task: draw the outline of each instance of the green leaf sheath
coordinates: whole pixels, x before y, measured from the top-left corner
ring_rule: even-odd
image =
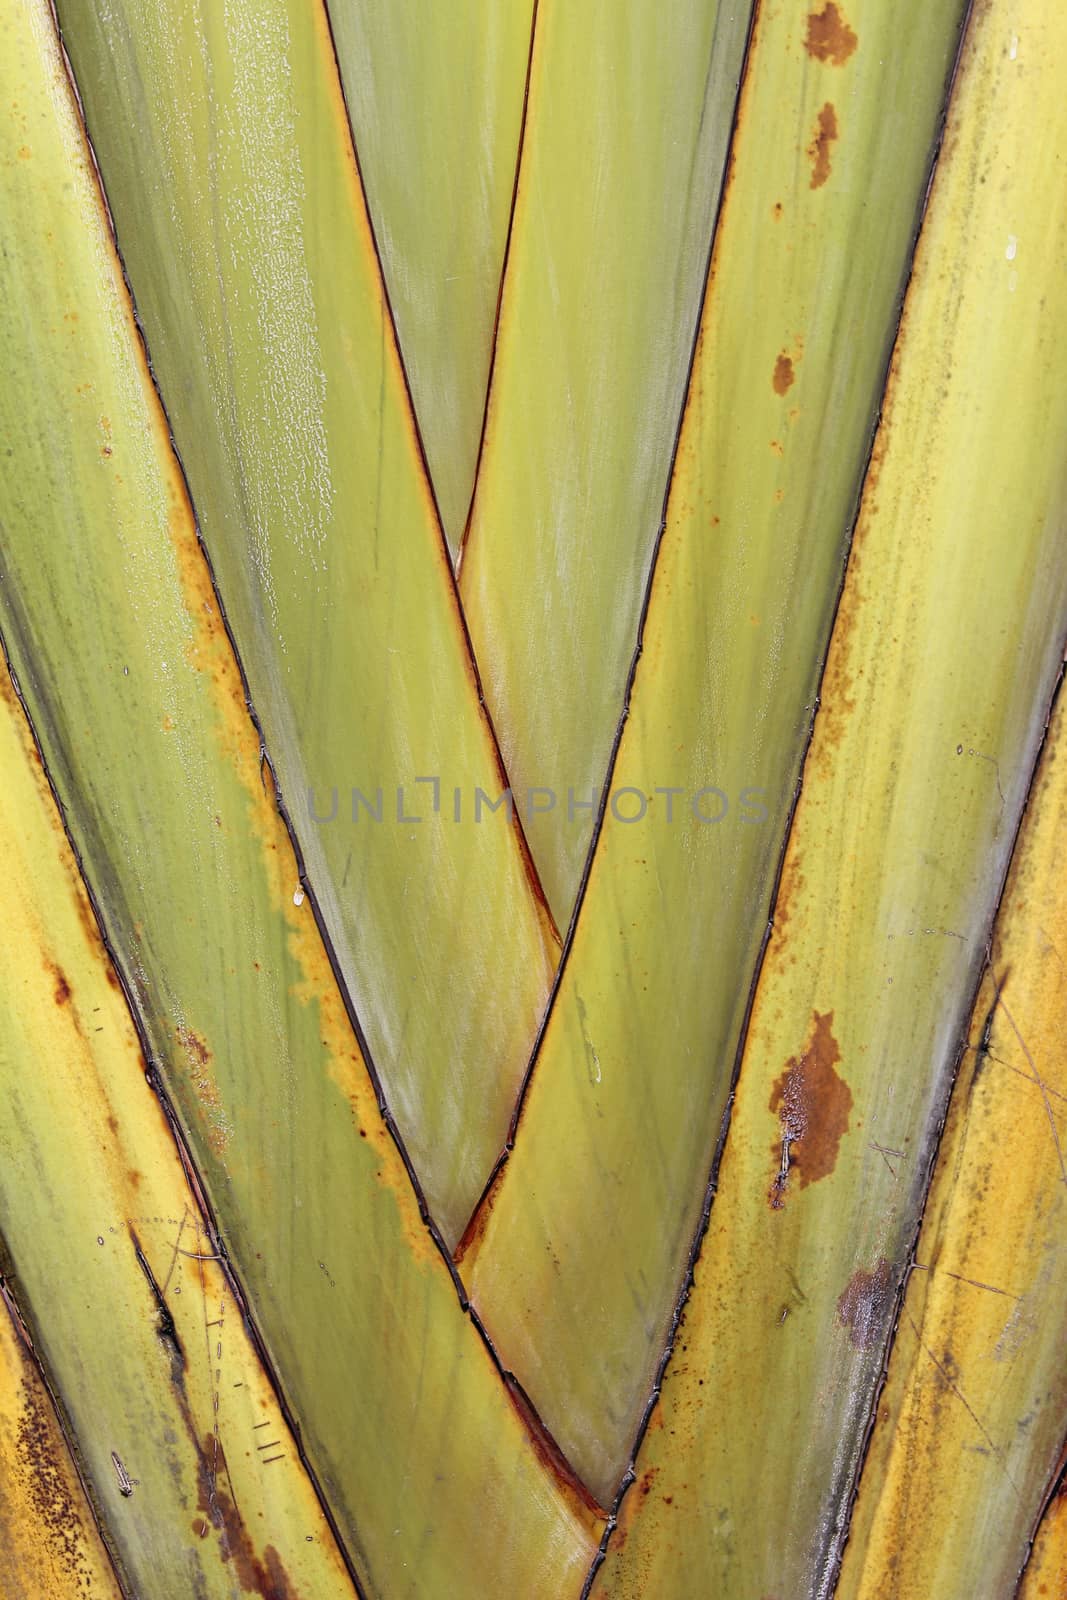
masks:
[[[319,0],[105,0],[62,6],[59,12],[146,340],[248,682],[314,888],[376,1067],[436,1220],[451,1243],[459,1236],[500,1149],[556,957],[555,939],[527,879],[519,835],[503,811],[472,817],[476,789],[495,800],[505,786],[469,659],[445,548],[422,470],[354,162],[327,23]]]
[[[580,1582],[596,1533],[539,1456],[457,1298],[448,1270],[423,1227],[407,1175],[382,1120],[280,819],[130,311],[44,0],[4,0],[1,103],[22,108],[3,120],[2,209],[21,246],[0,258],[0,342],[14,379],[0,391],[2,561],[0,626],[158,1072],[174,1100],[221,1231],[367,1596],[535,1596]],[[119,1246],[92,1211],[71,1244],[101,1266]],[[163,1567],[135,1591],[148,1597],[196,1594]],[[31,1300],[51,1341],[65,1324],[49,1315],[47,1258]],[[85,1433],[118,1495],[109,1430]],[[118,1358],[70,1317],[68,1336],[102,1362]],[[150,1264],[163,1284],[170,1236],[151,1234]],[[162,1386],[170,1382],[167,1349],[147,1323]],[[122,1290],[141,1320],[153,1309],[146,1279],[139,1299]],[[138,1213],[124,1197],[109,1206],[116,1227]],[[79,1131],[66,1106],[63,1137]],[[60,1149],[69,1177],[79,1158]]]
[[[791,8],[761,10],[749,57],[738,128],[632,701],[611,782],[613,791],[566,968],[535,1066],[512,1157],[485,1212],[470,1279],[477,1308],[544,1418],[599,1495],[610,1502],[625,1466],[663,1348],[702,1207],[819,676],[960,25],[959,0],[915,8],[911,28],[900,31],[898,5],[872,0],[849,9],[839,62],[812,54],[804,15]],[[838,132],[828,155],[812,145],[830,103]]]
[[[972,12],[821,689],[822,697],[755,1001],[710,1222],[654,1427],[649,1430],[595,1596],[831,1593],[857,1470],[956,1065],[970,1035],[971,1009],[1067,635],[1067,391],[1058,379],[1067,330],[1066,108],[1060,78],[1067,24],[1054,0],[996,0]],[[962,1407],[951,1345],[937,1339],[945,1407]],[[927,1569],[924,1593],[962,1600],[976,1593],[965,1572],[947,1585]],[[962,1393],[980,1418],[985,1408],[963,1351]],[[907,1560],[872,1592],[906,1594]],[[1009,1595],[984,1572],[977,1592]],[[964,1465],[953,1483],[963,1517]],[[898,1338],[915,1337],[904,1312]]]
[[[614,0],[540,0],[534,41],[528,115],[481,467],[460,573],[463,603],[509,775],[526,808],[528,837],[558,926],[568,923],[594,824],[590,797],[603,785],[619,717],[676,439],[749,23],[749,6],[716,0],[672,7],[630,6],[623,21]]]
[[[433,485],[452,553],[458,553],[473,490],[522,127],[535,0],[448,0],[447,5],[415,0],[330,0],[328,8],[363,181]]]

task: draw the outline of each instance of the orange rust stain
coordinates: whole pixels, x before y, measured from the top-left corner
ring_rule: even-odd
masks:
[[[772,911],[775,933],[780,936],[784,931],[792,915],[794,901],[804,888],[805,882],[800,851],[790,850],[783,866],[776,899]]]
[[[504,1169],[500,1168],[488,1189],[481,1196],[453,1253],[453,1261],[457,1266],[467,1259],[470,1271],[487,1232],[493,1208],[498,1197]]]
[[[249,716],[239,670],[217,604],[208,567],[183,484],[175,469],[172,475],[169,530],[191,635],[186,651],[186,663],[211,677],[217,746],[240,783],[248,805],[247,820],[261,847],[261,861],[273,909],[285,922],[287,955],[298,977],[290,992],[300,1004],[317,1007],[320,1037],[331,1077],[347,1100],[357,1129],[369,1132],[361,1147],[378,1158],[377,1176],[396,1200],[406,1239],[420,1262],[436,1261],[436,1249],[411,1196],[407,1176],[378,1109],[376,1098],[318,929],[307,905],[297,909],[292,898],[299,874],[293,848],[281,816],[269,766],[261,760],[260,741]],[[196,1087],[206,1108],[209,1139],[219,1154],[230,1138],[215,1084],[196,1057],[195,1045],[190,1060]]]
[[[534,1455],[561,1491],[580,1521],[587,1527],[603,1524],[606,1514],[587,1487],[576,1475],[519,1384],[512,1377],[505,1377],[506,1393],[514,1410],[522,1420],[526,1433],[527,1441],[532,1447]]]
[[[777,395],[784,396],[795,381],[794,361],[785,351],[778,354],[772,378],[772,385]]]
[[[74,899],[81,926],[91,950],[102,958],[110,972],[110,959],[106,954],[103,939],[92,907],[73,861],[68,859],[68,872],[74,891]],[[56,830],[62,834],[62,826],[57,815],[54,820]],[[66,847],[66,839],[64,834],[63,843]]]
[[[808,15],[805,48],[813,59],[834,66],[842,66],[856,50],[858,42],[857,36],[845,19],[838,6],[831,0],[819,12]]]
[[[831,173],[831,147],[840,135],[835,108],[832,103],[826,102],[819,113],[817,127],[811,143],[806,150],[812,164],[811,189],[820,188],[826,183]]]
[[[842,746],[857,709],[857,685],[852,669],[852,638],[856,630],[858,613],[864,601],[859,574],[866,512],[860,515],[850,552],[848,567],[820,689],[820,701],[814,737],[809,758],[814,771],[826,776],[832,771],[835,751]]]
[[[777,1167],[768,1197],[772,1209],[783,1209],[791,1174],[796,1171],[801,1189],[829,1175],[834,1170],[841,1138],[848,1131],[853,1099],[849,1086],[835,1069],[842,1056],[833,1032],[833,1011],[823,1013],[813,1012],[811,1032],[801,1055],[791,1058],[773,1086],[768,1108],[779,1116],[780,1136],[772,1147]]]
[[[781,220],[783,213],[783,206],[781,201],[776,202],[772,208],[772,216],[775,221]]]
[[[882,1323],[892,1295],[892,1270],[889,1262],[882,1257],[873,1270],[857,1269],[839,1298],[837,1306],[837,1315],[840,1325],[848,1330],[851,1343],[857,1350],[868,1350],[877,1344]]]

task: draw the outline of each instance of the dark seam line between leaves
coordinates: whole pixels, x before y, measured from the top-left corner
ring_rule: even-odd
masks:
[[[860,1453],[836,1533],[837,1549],[829,1574],[828,1594],[835,1594],[849,1537],[851,1517],[861,1490],[863,1475],[877,1422],[878,1407],[888,1379],[889,1368],[902,1316],[906,1313],[905,1297],[910,1278],[914,1270],[928,1270],[916,1261],[916,1250],[926,1215],[945,1132],[964,1057],[971,1049],[983,1053],[988,1043],[992,1022],[999,1000],[995,1000],[985,1020],[977,1048],[969,1043],[969,1025],[987,972],[997,987],[992,967],[992,949],[996,924],[1007,888],[1047,738],[1050,720],[1064,682],[1064,656],[1067,652],[1067,642],[1065,638],[1058,674],[1048,703],[1043,731],[1033,762],[1026,794],[1018,817],[998,893],[989,918],[986,949],[965,1008],[963,1030],[922,1183],[922,1202],[916,1219],[902,1277],[896,1291],[894,1313],[884,1345],[880,1370],[872,1394]]]
[[[456,556],[455,569],[458,579],[469,544],[485,446],[499,343],[501,317],[511,251],[513,232],[526,138],[530,91],[540,0],[533,0],[529,45],[513,185],[491,338],[490,357],[486,378],[484,405],[468,508]]]
[[[680,1322],[690,1295],[717,1188],[717,1180],[728,1135],[759,981],[773,928],[782,875],[804,782],[805,769],[814,734],[827,663],[847,580],[849,558],[863,500],[863,493],[882,418],[892,360],[903,324],[906,301],[914,269],[915,257],[929,202],[947,119],[948,107],[959,66],[969,15],[975,0],[966,0],[953,66],[946,84],[941,115],[932,144],[928,177],[915,222],[902,285],[899,292],[893,335],[883,369],[879,410],[872,423],[865,458],[858,479],[839,585],[823,652],[817,688],[773,882],[768,917],[754,966],[734,1058],[729,1090],[711,1166],[702,1213],[691,1244],[685,1274],[670,1323],[666,1345],[600,1545],[587,1576],[580,1600],[588,1600],[599,1568],[605,1560],[624,1496],[636,1480],[635,1463],[660,1395],[663,1378],[672,1355]],[[755,0],[742,81],[743,93],[761,0]],[[737,121],[741,111],[741,96],[739,92]],[[854,1489],[848,1505],[850,1514]]]
[[[0,633],[0,648],[28,725],[108,955],[118,977],[148,1068],[146,1077],[163,1110],[174,1137],[182,1167],[205,1218],[208,1234],[218,1249],[222,1267],[244,1317],[259,1358],[295,1444],[297,1454],[308,1477],[359,1599],[366,1600],[352,1559],[323,1488],[306,1455],[298,1425],[251,1310],[251,1302],[226,1252],[212,1207],[163,1079],[122,965],[113,946],[105,920],[16,675],[6,642]],[[276,804],[294,852],[300,882],[309,901],[335,979],[366,1064],[383,1117],[415,1189],[420,1214],[425,1221],[428,1214],[409,1159],[390,1117],[385,1115],[381,1089],[323,922],[318,902],[308,882],[303,857],[282,797],[241,659],[204,540],[183,461],[175,439],[120,246],[112,212],[54,0],[49,0],[54,28],[68,81],[78,109],[82,134],[149,375],[193,519],[198,544],[241,683],[246,709],[259,741],[261,763],[270,769]]]
[[[478,705],[488,733],[492,757],[502,789],[510,789],[510,781],[493,717],[485,698],[481,676],[446,537],[435,486],[430,470],[381,255],[350,109],[344,84],[328,0],[317,0],[321,5],[332,53],[337,86],[345,112],[351,153],[376,262],[379,288],[390,325],[393,347],[403,382],[407,404],[406,413],[416,444],[422,472],[433,509],[435,526],[454,615],[462,636],[466,665],[475,689]],[[518,807],[510,807],[510,823],[518,844],[521,860],[530,889],[557,945],[561,944],[561,937],[544,892]]]
[[[838,1546],[830,1578],[830,1592],[835,1593],[848,1540],[851,1518],[858,1496],[876,1425],[878,1406],[887,1381],[889,1366],[911,1272],[916,1266],[915,1254],[928,1207],[934,1175],[964,1055],[970,1047],[966,1036],[961,1040],[923,1183],[922,1198],[902,1280],[897,1289],[895,1315],[885,1344],[881,1371],[871,1399],[863,1442],[850,1491],[837,1532]],[[990,974],[998,998],[985,1021],[980,1049],[987,1044],[1000,991],[992,967],[992,949],[998,920],[1046,745],[1051,718],[1063,686],[1067,638],[1061,642],[1059,669],[1048,700],[1043,731],[1037,747],[1001,881],[988,924],[986,954],[973,985],[970,1002],[966,1010],[964,1028],[969,1026],[986,972]],[[977,0],[967,0],[961,25],[959,44],[948,88],[942,130],[927,193],[927,206],[936,176],[937,160],[972,24],[977,25]]]
[[[145,1065],[145,1082],[158,1101],[175,1144],[183,1175],[202,1214],[202,1225],[242,1317],[260,1363],[293,1440],[298,1457],[326,1520],[359,1600],[367,1600],[334,1515],[316,1473],[306,1455],[299,1426],[255,1320],[249,1298],[229,1256],[208,1193],[197,1168],[183,1126],[175,1110],[124,969],[115,950],[102,911],[71,828],[70,822],[33,722],[4,637],[0,631],[0,651],[60,819],[68,847],[72,852],[105,952],[120,985]]]
[[[15,1259],[4,1237],[0,1234],[0,1297],[12,1322],[16,1339],[37,1373],[38,1379],[45,1393],[73,1471],[80,1485],[87,1507],[118,1589],[124,1600],[137,1600],[119,1552],[112,1545],[102,1507],[98,1504],[88,1471],[83,1466],[77,1443],[77,1435],[59,1395],[59,1387],[51,1380],[44,1360],[33,1339],[28,1320],[20,1307],[10,1279],[19,1277],[17,1271],[13,1270]]]
[[[461,1309],[476,1330],[498,1376],[507,1389],[509,1377],[484,1326],[469,1301],[462,1280],[438,1226],[431,1215],[416,1172],[399,1129],[388,1106],[354,1003],[340,972],[338,959],[305,867],[303,855],[268,752],[245,673],[200,528],[185,469],[172,432],[117,237],[114,223],[55,6],[55,0],[48,0],[68,79],[81,117],[81,130],[109,227],[112,247],[119,265],[146,364],[194,522],[198,543],[242,685],[247,713],[259,740],[261,761],[270,771],[276,807],[285,827],[298,869],[298,879],[310,906],[342,1002],[361,1051],[380,1114],[405,1169],[422,1222],[449,1274]],[[184,1130],[172,1106],[121,965],[107,933],[104,919],[19,685],[1,632],[0,649],[22,708],[108,954],[120,981],[149,1071],[147,1077],[168,1119],[188,1180],[210,1226],[210,1235],[218,1244],[225,1273],[250,1330],[259,1357],[297,1446],[297,1453],[313,1487],[360,1600],[367,1600],[326,1495],[305,1453],[298,1425],[250,1309],[250,1302],[224,1248],[205,1189],[185,1140]],[[561,1480],[582,1483],[530,1402],[528,1407],[550,1448],[548,1454],[567,1466]],[[582,1485],[582,1496],[596,1505]]]
[[[458,1258],[476,1232],[482,1212],[512,1153],[526,1099],[566,971],[609,804],[611,783],[628,716],[653,592],[660,550],[667,524],[667,510],[688,403],[721,218],[733,171],[733,150],[761,0],[753,0],[733,106],[730,136],[712,226],[679,414],[675,430],[658,528],[656,534],[637,627],[636,641],[625,684],[623,704],[612,741],[599,806],[554,980],[543,1012],[519,1089],[505,1144],[494,1165],[457,1246]]]
[[[922,1184],[922,1201],[917,1215],[902,1277],[896,1291],[894,1314],[883,1350],[882,1364],[872,1395],[861,1450],[836,1534],[837,1548],[830,1574],[830,1593],[835,1593],[849,1536],[850,1522],[861,1488],[863,1474],[877,1421],[878,1406],[886,1384],[901,1317],[905,1312],[905,1295],[913,1270],[921,1270],[916,1260],[916,1251],[928,1207],[935,1172],[964,1057],[973,1047],[969,1042],[969,1025],[987,972],[997,986],[992,967],[992,945],[998,920],[1047,738],[1050,719],[1064,682],[1063,654],[1067,652],[1067,639],[1064,640],[1058,674],[1048,704],[1043,732],[1036,751],[1025,796],[1016,824],[997,896],[989,918],[985,954],[971,988],[970,997],[964,1012],[964,1032],[959,1044]],[[993,1015],[999,1002],[995,1002],[984,1024],[979,1050],[987,1043]]]
[[[1067,1441],[1065,1441],[1057,1461],[1053,1467],[1032,1525],[1027,1547],[1012,1594],[1013,1600],[1019,1600],[1032,1557],[1035,1543],[1039,1535],[1046,1515],[1053,1500],[1067,1493]]]

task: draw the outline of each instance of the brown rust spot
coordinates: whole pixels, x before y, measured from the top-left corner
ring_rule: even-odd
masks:
[[[791,1058],[773,1087],[768,1108],[779,1116],[780,1136],[772,1147],[776,1160],[776,1170],[768,1197],[773,1210],[783,1208],[791,1173],[796,1172],[801,1189],[829,1175],[834,1170],[841,1138],[848,1131],[853,1099],[849,1086],[835,1069],[842,1056],[832,1031],[833,1011],[823,1013],[813,1012],[811,1032],[801,1055]]]
[[[262,1600],[300,1600],[297,1589],[288,1575],[274,1546],[265,1544],[260,1557],[235,1503],[220,1486],[220,1480],[225,1474],[225,1459],[220,1441],[209,1433],[203,1442],[200,1453],[198,1510],[219,1530],[222,1560],[234,1563],[234,1570],[242,1592],[260,1596]]]
[[[211,1053],[203,1039],[191,1029],[187,1027],[178,1027],[176,1031],[180,1044],[191,1061],[198,1063],[205,1068],[211,1060]]]
[[[777,395],[784,396],[795,381],[794,361],[785,351],[778,354],[772,378],[772,385]]]
[[[204,1125],[209,1145],[219,1156],[225,1152],[231,1136],[231,1127],[213,1071],[213,1056],[204,1039],[188,1026],[178,1026],[175,1031],[189,1070],[189,1078],[204,1114]]]
[[[55,1004],[60,1007],[66,1006],[70,1002],[72,990],[65,974],[59,966],[48,961],[46,965],[54,984],[53,996]]]
[[[805,49],[813,59],[834,66],[842,66],[856,50],[858,42],[857,36],[848,24],[838,6],[830,0],[820,12],[813,12],[808,16]]]
[[[883,1256],[872,1271],[857,1269],[839,1298],[837,1306],[837,1317],[840,1325],[848,1330],[851,1343],[858,1350],[869,1350],[878,1342],[879,1334],[892,1297],[892,1267]]]
[[[31,1377],[27,1362],[27,1374],[21,1382],[21,1404],[15,1439],[15,1460],[12,1465],[45,1540],[52,1560],[81,1586],[82,1581],[89,1587],[92,1576],[86,1565],[87,1529],[75,1496],[74,1480],[55,1418]]]
[[[811,143],[808,147],[807,153],[812,163],[811,189],[820,188],[826,183],[831,173],[831,149],[839,134],[836,112],[832,103],[826,101],[818,115],[817,127]]]

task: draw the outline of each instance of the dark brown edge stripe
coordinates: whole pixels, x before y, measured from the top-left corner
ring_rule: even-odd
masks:
[[[526,139],[530,93],[540,0],[533,0],[528,54],[513,185],[491,338],[490,357],[486,378],[483,412],[468,507],[456,555],[455,569],[458,580],[470,540],[475,508],[481,477],[481,468],[487,435],[498,349],[503,304],[508,275],[513,233]]]
[[[1018,1600],[1027,1577],[1035,1546],[1052,1503],[1059,1497],[1067,1494],[1067,1441],[1065,1441],[1049,1478],[1033,1523],[1027,1549],[1013,1592],[1013,1600]]]
[[[681,401],[672,445],[658,528],[654,540],[637,629],[636,640],[627,675],[622,706],[611,745],[598,810],[554,980],[535,1038],[516,1100],[506,1140],[456,1248],[456,1259],[460,1261],[478,1232],[483,1213],[513,1151],[524,1106],[566,972],[608,808],[612,778],[629,712],[655,581],[659,555],[667,523],[667,511],[699,343],[719,227],[733,172],[733,147],[741,112],[741,104],[762,0],[751,0],[751,9],[739,71],[723,173],[716,202]]]
[[[849,559],[875,443],[882,422],[887,382],[902,328],[907,294],[913,275],[916,252],[929,203],[970,15],[976,0],[965,0],[953,63],[946,82],[941,114],[932,143],[927,181],[919,206],[897,300],[895,325],[886,354],[881,385],[882,400],[870,427],[866,456],[860,470],[850,519],[840,580],[823,653],[816,693],[773,881],[768,919],[756,958],[735,1054],[726,1104],[710,1170],[701,1216],[691,1244],[682,1284],[669,1327],[667,1341],[601,1543],[586,1578],[579,1600],[589,1600],[595,1577],[606,1556],[625,1494],[636,1480],[635,1463],[656,1406],[693,1283],[716,1192],[719,1170],[729,1131],[754,1004],[774,920],[784,866],[803,787],[805,770],[821,700],[821,689],[847,579]],[[747,74],[756,19],[754,15],[745,62]],[[758,13],[763,0],[755,0],[754,11]]]

